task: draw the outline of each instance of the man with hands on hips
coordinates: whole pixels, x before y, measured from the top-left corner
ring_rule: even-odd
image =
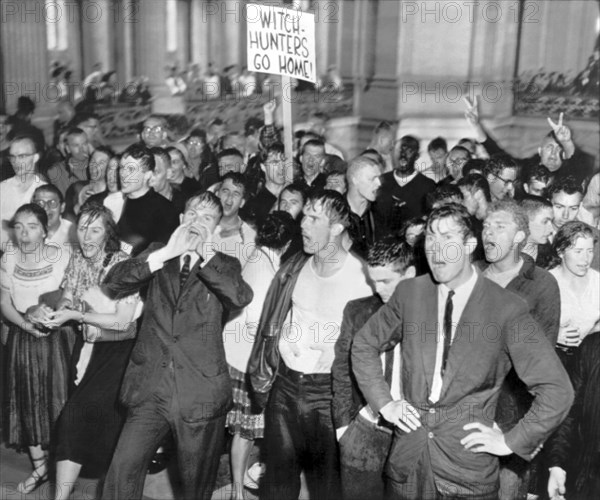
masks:
[[[447,204],[433,210],[427,221],[425,247],[431,273],[401,282],[388,302],[377,311],[356,335],[352,349],[352,364],[359,387],[373,410],[395,426],[394,438],[385,469],[390,498],[407,499],[426,499],[444,497],[490,500],[498,496],[498,456],[514,453],[530,461],[537,448],[564,419],[573,401],[573,391],[567,375],[543,332],[530,315],[526,303],[519,297],[483,277],[471,266],[470,257],[477,243],[470,218],[465,208],[455,204]],[[512,366],[535,398],[530,411],[509,431],[505,434],[494,424],[495,406],[503,380]],[[401,342],[403,399],[393,401],[382,372],[380,354]]]
[[[241,278],[241,265],[237,259],[213,250],[210,245],[213,233],[222,215],[222,204],[213,193],[207,192],[190,198],[180,219],[182,223],[174,232],[166,245],[153,244],[139,256],[116,265],[109,271],[103,285],[112,299],[126,296],[143,287],[148,287],[142,322],[122,384],[120,398],[129,411],[107,475],[102,495],[106,499],[141,499],[146,469],[157,447],[170,430],[174,436],[184,498],[211,499],[223,443],[226,415],[232,404],[232,388],[222,340],[222,319],[228,309],[245,307],[252,299],[252,290]]]

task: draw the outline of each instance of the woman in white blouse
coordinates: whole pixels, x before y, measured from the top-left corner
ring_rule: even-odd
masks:
[[[557,259],[557,266],[550,271],[556,279],[559,285],[561,300],[561,312],[560,327],[557,345],[560,349],[559,353],[565,362],[564,355],[573,352],[587,335],[600,329],[600,274],[590,266],[593,258],[594,238],[593,229],[587,224],[577,221],[565,223],[558,231],[553,242],[553,249]]]
[[[268,215],[256,236],[256,247],[248,259],[242,273],[243,278],[253,289],[253,300],[248,306],[226,324],[223,335],[226,355],[232,377],[234,408],[228,413],[226,425],[233,436],[231,454],[231,463],[234,488],[233,500],[243,500],[243,482],[254,440],[264,437],[264,417],[262,413],[257,415],[252,413],[248,392],[249,382],[246,372],[264,301],[272,280],[279,268],[281,255],[287,250],[295,231],[295,223],[291,215],[282,211],[277,211]]]

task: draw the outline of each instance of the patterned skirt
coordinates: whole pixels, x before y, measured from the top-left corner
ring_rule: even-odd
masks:
[[[48,449],[53,428],[68,397],[69,377],[69,361],[73,345],[73,333],[70,327],[63,327],[42,338],[36,338],[14,324],[10,324],[6,356],[6,389],[4,401],[6,442],[7,446],[23,450],[30,446],[41,445],[43,449]]]
[[[243,438],[250,440],[261,439],[264,435],[264,413],[254,414],[251,411],[251,404],[248,392],[248,388],[250,383],[248,374],[237,370],[229,364],[229,370],[232,381],[233,391],[233,409],[229,411],[227,416],[226,425],[232,435],[238,434]]]

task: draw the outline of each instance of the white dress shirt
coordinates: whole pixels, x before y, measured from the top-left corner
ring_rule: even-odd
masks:
[[[437,314],[438,321],[437,324],[437,342],[436,359],[434,371],[433,381],[429,398],[432,403],[436,403],[440,399],[443,382],[441,372],[444,344],[444,316],[447,297],[450,290],[446,285],[442,284],[437,286],[438,301]],[[455,294],[452,299],[453,306],[451,332],[451,342],[453,342],[456,332],[456,327],[460,319],[474,288],[478,275],[475,269],[471,267],[472,271],[472,275],[466,282],[454,289]]]

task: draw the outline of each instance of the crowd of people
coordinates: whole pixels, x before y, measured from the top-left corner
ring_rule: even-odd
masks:
[[[469,102],[465,115],[474,133],[450,148],[441,136],[428,143],[429,167],[417,170],[421,142],[410,134],[398,138],[393,123],[378,123],[368,148],[349,159],[325,139],[325,116],[315,115],[310,127],[296,134],[293,158],[287,158],[275,120],[276,102],[272,101],[238,133],[218,118],[174,142],[164,117],[152,114],[140,126],[139,140],[117,154],[99,135],[98,116],[62,105],[54,143],[46,146],[24,109],[18,118],[1,114],[1,268],[3,443],[29,454],[33,473],[17,485],[18,493],[30,493],[50,479],[56,500],[69,498],[80,473],[101,478],[99,497],[107,499],[141,499],[146,475],[159,456],[171,455],[179,472],[180,497],[211,499],[222,453],[229,444],[233,500],[244,500],[250,484],[262,499],[453,499],[600,498],[600,368],[600,284],[598,246],[600,177],[592,157],[579,149],[564,118],[548,119],[549,128],[533,158],[515,158],[505,151],[480,122],[477,102]],[[261,459],[249,470],[251,450],[258,444]]]
[[[247,66],[234,64],[228,65],[221,70],[212,63],[208,64],[204,73],[198,63],[190,63],[187,68],[179,69],[178,63],[168,65],[165,69],[166,73],[165,83],[173,96],[184,96],[192,100],[197,99],[216,99],[231,96],[243,98],[258,94],[273,95],[273,92],[281,92],[281,78],[277,75],[256,73],[249,70]],[[319,75],[315,84],[302,80],[292,79],[292,87],[298,91],[310,91],[325,92],[329,98],[341,97],[344,87],[340,74],[336,67],[332,65],[327,70],[325,74]]]

